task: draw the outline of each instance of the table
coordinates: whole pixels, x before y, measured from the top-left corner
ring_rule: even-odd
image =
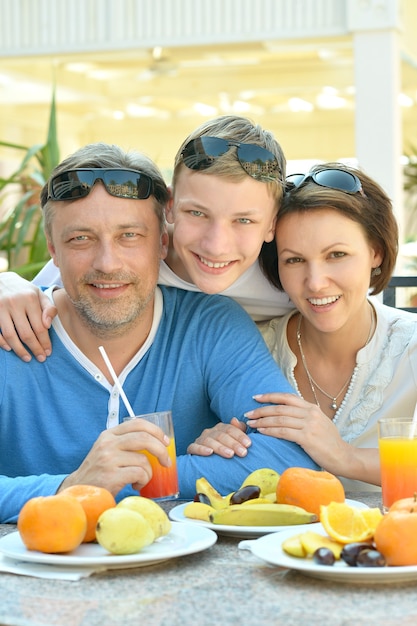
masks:
[[[400,623],[411,626],[417,623],[417,583],[373,585],[339,584],[308,578],[297,572],[271,566],[257,559],[251,552],[238,549],[239,539],[219,536],[217,543],[206,551],[147,567],[104,572],[76,582],[46,580],[0,573],[0,626],[139,626],[195,626],[250,624],[256,625],[315,626],[396,626]],[[370,506],[380,506],[380,495],[376,493],[356,494],[346,496],[366,503]],[[14,525],[0,525],[0,535],[16,530]]]

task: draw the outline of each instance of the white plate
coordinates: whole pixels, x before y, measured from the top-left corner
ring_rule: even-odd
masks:
[[[98,544],[94,543],[83,544],[70,553],[60,554],[48,554],[35,551],[27,550],[22,541],[18,531],[6,535],[0,538],[0,552],[7,557],[23,561],[44,564],[83,567],[81,566],[96,566],[105,565],[107,569],[112,568],[139,567],[153,564],[173,558],[202,551],[212,546],[217,540],[217,536],[213,531],[190,524],[174,524],[169,534],[161,538],[154,543],[135,554],[127,555],[112,555]]]
[[[288,538],[297,535],[293,526],[290,530],[268,535],[252,541],[243,541],[239,543],[239,548],[248,549],[257,557],[273,565],[296,570],[307,576],[335,582],[348,583],[398,583],[417,580],[417,566],[381,567],[377,568],[355,567],[349,566],[342,560],[338,561],[332,566],[321,565],[314,563],[312,559],[292,557],[282,550],[282,543]],[[321,524],[313,530],[327,536]]]
[[[244,537],[249,538],[256,537],[260,537],[266,534],[288,529],[289,525],[281,526],[240,526],[215,524],[208,522],[188,518],[184,516],[184,508],[190,503],[186,502],[173,508],[169,511],[169,516],[173,521],[180,522],[192,523],[200,526],[204,526],[215,531],[219,534],[236,537]],[[290,526],[291,529],[297,528],[300,530],[311,529],[320,526],[319,522],[294,526]],[[347,499],[345,502],[351,506],[363,509],[369,508],[366,504],[353,500]]]

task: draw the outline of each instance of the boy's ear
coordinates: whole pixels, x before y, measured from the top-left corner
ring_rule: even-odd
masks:
[[[278,217],[274,216],[271,223],[270,227],[265,236],[264,240],[267,244],[274,240],[276,231],[276,224],[277,218]]]

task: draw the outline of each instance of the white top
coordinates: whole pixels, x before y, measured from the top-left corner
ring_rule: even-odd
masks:
[[[357,364],[345,396],[334,417],[334,421],[343,439],[356,447],[365,448],[374,448],[378,446],[377,421],[384,417],[412,417],[417,401],[417,315],[383,305],[375,298],[371,298],[377,317],[377,326],[372,340],[357,353]],[[286,377],[300,395],[294,375],[294,370],[297,360],[287,341],[287,323],[296,310],[283,317],[272,320],[261,329],[264,338],[274,357]],[[342,479],[346,489],[362,491],[380,489],[372,485],[358,481]]]
[[[265,321],[284,314],[293,309],[293,305],[285,293],[272,286],[263,273],[257,261],[227,289],[219,294],[224,295],[232,298],[242,306],[254,321]],[[171,270],[165,262],[161,260],[158,284],[175,287],[188,291],[201,292],[197,286],[182,279]],[[47,287],[52,285],[63,286],[59,270],[51,259],[32,281],[35,285]]]

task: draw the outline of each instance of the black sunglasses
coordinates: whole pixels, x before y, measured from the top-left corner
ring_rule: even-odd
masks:
[[[48,199],[60,201],[79,199],[87,196],[97,181],[101,181],[109,194],[116,197],[132,199],[147,199],[151,194],[153,190],[153,181],[149,176],[137,170],[106,168],[76,168],[57,174],[51,178],[48,184]]]
[[[354,174],[345,170],[333,169],[324,169],[315,172],[304,174],[291,174],[286,177],[286,183],[289,183],[295,187],[299,187],[305,182],[311,179],[318,185],[329,188],[339,190],[349,194],[360,193],[363,197],[367,197],[363,191],[362,185],[358,177]],[[291,191],[291,187],[287,190]]]
[[[256,179],[276,179],[282,175],[276,158],[274,154],[266,149],[256,144],[244,143],[211,136],[202,136],[188,142],[182,151],[181,155],[184,163],[187,167],[193,170],[204,170],[210,168],[216,159],[228,152],[233,147],[237,147],[236,154],[239,162],[248,175]]]

